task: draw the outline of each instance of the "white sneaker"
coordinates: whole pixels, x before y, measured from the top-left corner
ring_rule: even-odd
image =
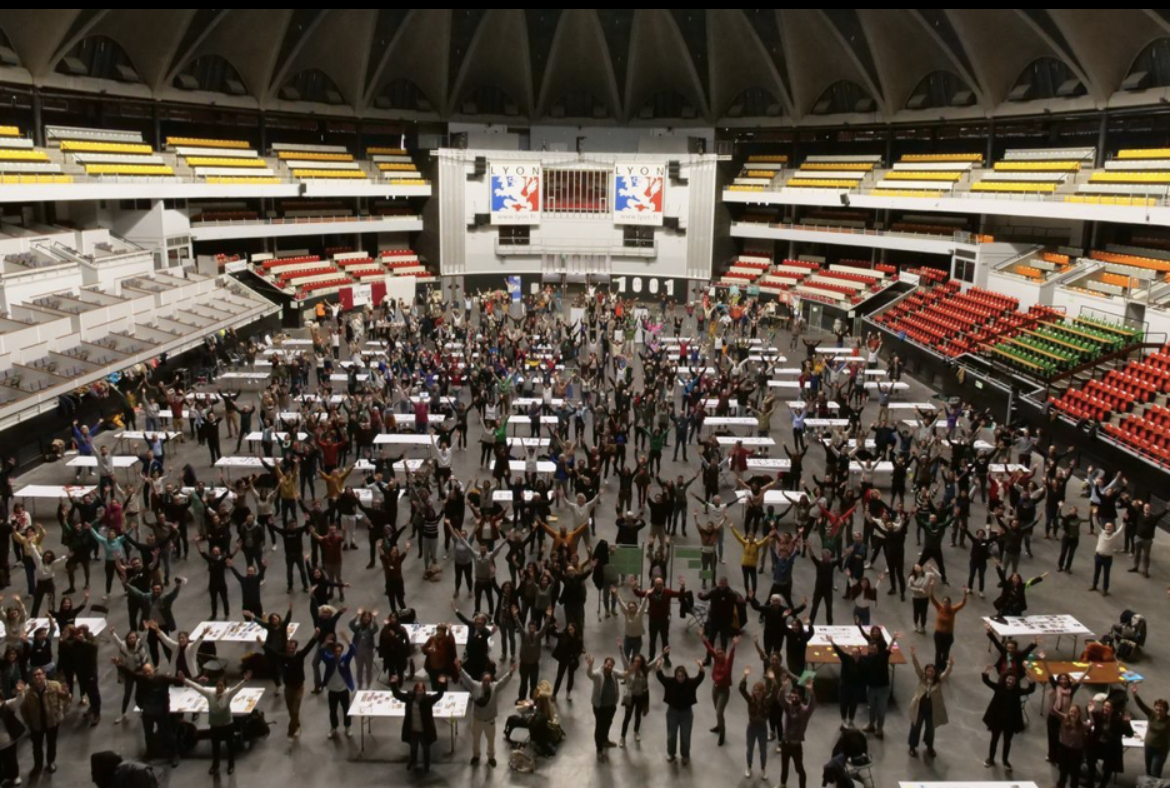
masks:
[[[768,776],[766,772],[761,772],[761,773],[760,777],[763,782],[768,782]]]
[[[745,778],[750,779],[751,779],[753,774],[751,769],[747,769],[744,774]]]
[[[346,726],[345,730],[345,734],[346,738],[352,738],[352,732],[350,728]]]
[[[336,728],[332,728],[334,729],[331,729],[327,736],[327,739],[335,739],[337,735],[337,731]]]
[[[125,717],[126,716],[122,715],[115,718],[114,723],[115,724],[121,724],[125,721]]]

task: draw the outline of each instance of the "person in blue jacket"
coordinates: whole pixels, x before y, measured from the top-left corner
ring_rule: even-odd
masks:
[[[337,736],[339,709],[343,717],[345,736],[351,736],[351,719],[348,713],[350,702],[350,694],[354,691],[355,687],[350,665],[356,654],[356,648],[351,642],[346,649],[343,643],[335,641],[330,647],[321,650],[321,655],[325,668],[323,683],[328,692],[328,700],[330,723],[328,738],[333,739]]]

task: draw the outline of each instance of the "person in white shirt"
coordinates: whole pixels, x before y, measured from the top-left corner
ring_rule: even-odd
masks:
[[[246,670],[243,680],[229,688],[221,677],[215,687],[206,687],[187,678],[183,679],[186,686],[203,696],[207,700],[209,707],[209,720],[213,754],[213,760],[208,774],[219,775],[220,745],[226,742],[227,749],[228,775],[234,774],[234,739],[235,729],[231,707],[232,700],[240,692],[251,677],[251,672]]]
[[[1101,586],[1102,596],[1109,596],[1110,573],[1113,561],[1114,544],[1125,532],[1121,529],[1116,528],[1115,524],[1111,522],[1105,524],[1099,534],[1095,550],[1093,583],[1089,590],[1097,592],[1099,582],[1103,573],[1103,582]]]

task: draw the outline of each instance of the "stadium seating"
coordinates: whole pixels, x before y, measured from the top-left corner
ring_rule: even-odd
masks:
[[[888,196],[940,196],[953,190],[956,184],[969,174],[971,170],[982,162],[982,156],[978,154],[921,154],[903,156],[878,182],[873,193]]]
[[[1029,149],[1013,149],[1006,151],[1004,158],[994,164],[993,170],[985,173],[980,181],[972,185],[972,192],[1052,193],[1083,168],[1092,166],[1096,151],[1093,147],[1081,148]]]
[[[787,181],[784,188],[853,189],[858,187],[862,182],[882,162],[879,155],[841,156],[816,155],[807,157],[797,173]]]

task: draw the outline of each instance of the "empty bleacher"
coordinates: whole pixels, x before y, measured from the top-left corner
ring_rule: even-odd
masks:
[[[950,193],[976,167],[981,166],[982,154],[909,154],[902,157],[890,170],[886,171],[871,193],[876,195],[906,197],[937,197]]]
[[[51,126],[46,128],[46,136],[50,144],[55,143],[66,161],[80,166],[88,176],[99,176],[169,178],[174,176],[174,169],[161,158],[143,138],[141,132]]]
[[[301,180],[339,179],[367,179],[368,175],[350,152],[343,146],[307,144],[277,143],[272,145],[272,152],[282,164],[287,167],[292,177]]]
[[[972,191],[980,192],[1031,193],[1053,193],[1083,168],[1092,167],[1096,152],[1094,147],[1079,148],[1019,149],[1008,150],[1001,161],[996,162],[992,171],[984,173],[980,181],[972,185]]]
[[[817,155],[807,157],[796,174],[785,183],[785,188],[811,188],[841,190],[849,190],[857,188],[881,163],[881,157],[877,155]]]
[[[1087,183],[1079,184],[1076,197],[1096,198],[1092,200],[1075,200],[1079,202],[1091,202],[1110,204],[1134,204],[1124,198],[1165,198],[1170,187],[1170,149],[1126,149],[1119,151],[1116,157],[1106,162],[1103,170],[1096,171],[1091,174]],[[1109,198],[1122,198],[1120,203]]]
[[[194,176],[212,182],[241,183],[279,183],[280,179],[267,163],[247,141],[182,137],[167,137],[167,146],[191,169]],[[234,179],[227,181],[215,180],[222,178]]]

